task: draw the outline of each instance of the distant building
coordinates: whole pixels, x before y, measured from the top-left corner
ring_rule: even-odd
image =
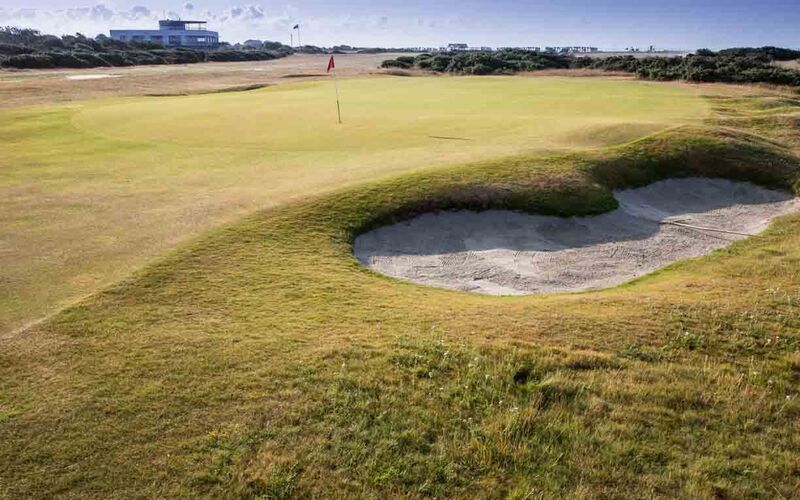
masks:
[[[541,51],[541,47],[535,46],[528,46],[524,47],[498,47],[497,51],[512,50],[528,52],[539,52]]]
[[[578,46],[574,47],[570,47],[570,52],[577,53],[594,53],[599,51],[600,50],[596,47],[585,47]]]
[[[219,36],[217,32],[206,30],[206,21],[159,20],[159,30],[140,30],[136,29],[126,30],[110,30],[111,39],[128,42],[148,42],[157,43],[167,47],[181,47],[203,49],[217,48],[219,44]]]
[[[594,53],[599,51],[598,47],[575,46],[568,46],[560,47],[557,46],[553,47],[545,47],[545,52],[552,53],[560,54],[583,53]]]
[[[249,39],[244,42],[243,41],[243,46],[248,47],[260,47],[263,45],[263,41],[256,39]]]
[[[448,52],[449,51],[465,51],[469,50],[469,48],[468,44],[464,43],[450,43],[447,47]]]

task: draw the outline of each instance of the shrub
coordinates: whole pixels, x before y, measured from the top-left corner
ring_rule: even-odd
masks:
[[[130,66],[135,64],[127,57],[126,52],[113,50],[114,51],[102,52],[102,58],[106,61],[113,66]]]
[[[767,48],[759,49],[730,49],[739,52],[723,51],[716,53],[709,50],[700,50],[692,56],[667,58],[651,57],[638,59],[632,56],[616,56],[604,58],[573,57],[568,55],[535,53],[515,50],[508,50],[492,53],[463,53],[421,54],[413,58],[407,56],[382,62],[381,66],[385,68],[417,68],[430,71],[480,75],[524,71],[534,71],[552,68],[587,68],[636,74],[640,78],[652,80],[682,80],[697,82],[766,83],[778,85],[800,86],[800,72],[772,65],[772,58],[787,57],[793,53],[788,49]]]
[[[451,68],[452,57],[444,55],[435,55],[430,61],[430,68],[432,71],[443,72]]]
[[[412,65],[399,60],[400,59],[392,59],[388,60],[384,60],[379,67],[384,68],[393,68],[408,69],[412,67]]]
[[[22,54],[18,55],[12,56],[2,61],[2,66],[21,69],[30,69],[51,68],[55,66],[53,60],[49,55],[41,54]]]
[[[127,57],[133,64],[138,65],[153,65],[166,64],[166,61],[162,58],[148,51],[140,50],[133,50],[126,53]]]
[[[68,68],[87,68],[92,66],[87,62],[70,52],[53,51],[45,53],[52,59],[54,66]]]
[[[262,45],[263,49],[268,50],[280,50],[284,48],[285,47],[282,43],[274,41],[264,41]]]
[[[15,44],[5,43],[0,42],[0,55],[13,55],[28,54],[34,52],[34,49]]]
[[[103,66],[124,66],[148,64],[185,64],[209,61],[240,61],[269,60],[293,54],[293,49],[278,42],[265,42],[262,47],[251,50],[235,50],[225,43],[226,49],[213,52],[183,48],[165,48],[160,44],[148,41],[130,42],[115,40],[101,34],[95,39],[89,38],[79,33],[58,37],[50,35],[44,35],[38,31],[13,27],[0,27],[0,64],[7,67],[32,68],[58,67],[75,68],[85,68]],[[306,46],[307,51],[322,52],[318,47]],[[38,57],[16,57],[29,55]]]
[[[168,64],[188,64],[206,61],[206,56],[203,52],[186,49],[157,49],[149,51],[152,54],[163,59]]]
[[[768,46],[757,48],[750,47],[738,48],[732,48],[721,50],[718,54],[722,56],[749,57],[753,57],[768,61],[783,61],[794,60],[800,58],[800,51],[796,50]]]
[[[74,52],[73,55],[85,63],[85,67],[103,67],[112,66],[112,64],[99,54],[92,52]]]
[[[483,63],[479,63],[474,65],[471,70],[472,74],[477,75],[486,75],[491,74],[494,72],[493,68]]]

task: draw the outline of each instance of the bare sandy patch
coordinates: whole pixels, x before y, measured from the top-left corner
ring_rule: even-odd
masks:
[[[68,80],[93,80],[111,78],[118,78],[123,75],[109,74],[82,74],[80,75],[67,75],[65,78]]]
[[[576,291],[614,286],[654,271],[678,260],[700,256],[764,230],[773,218],[800,210],[800,201],[788,194],[759,187],[752,184],[718,179],[689,178],[660,181],[645,187],[614,192],[620,208],[598,216],[562,218],[493,210],[483,212],[459,211],[425,214],[408,221],[380,228],[359,236],[354,245],[355,256],[364,264],[376,271],[397,278],[432,286],[496,295],[516,295]]]

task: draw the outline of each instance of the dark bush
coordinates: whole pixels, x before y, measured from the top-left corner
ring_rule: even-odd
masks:
[[[268,50],[280,50],[283,46],[283,44],[279,42],[271,41],[264,41],[262,45],[263,49]]]
[[[220,51],[208,52],[207,57],[207,61],[222,62],[250,61],[267,60],[272,60],[284,56],[275,52],[260,50],[250,50],[246,51],[238,50],[224,50]]]
[[[771,61],[783,61],[794,60],[800,58],[800,51],[796,50],[768,46],[757,48],[750,47],[725,49],[718,52],[718,55],[724,56],[745,57],[753,57]]]
[[[88,52],[74,52],[73,55],[84,62],[87,65],[84,67],[102,67],[113,66],[110,62],[103,57],[104,54],[100,53]]]
[[[148,41],[128,42],[111,39],[103,34],[94,39],[89,38],[79,33],[58,37],[43,34],[35,30],[12,27],[0,27],[0,57],[3,61],[2,65],[9,67],[30,68],[52,67],[85,68],[103,66],[124,66],[148,64],[186,64],[210,61],[242,61],[269,60],[293,54],[293,49],[278,42],[265,42],[262,47],[250,50],[237,50],[230,48],[230,44],[221,44],[226,49],[211,52],[182,48],[165,48],[160,44]],[[306,51],[323,52],[319,47],[305,46]],[[42,56],[30,58],[17,56],[31,55]]]
[[[379,67],[384,68],[393,68],[408,69],[412,67],[412,64],[407,63],[399,60],[400,59],[392,59],[388,60],[384,60]]]
[[[53,62],[53,65],[57,67],[70,68],[89,68],[91,65],[71,52],[52,51],[44,53],[49,56]]]
[[[453,58],[451,56],[443,55],[435,55],[430,61],[430,69],[434,71],[441,72],[449,70],[447,69],[453,70],[454,68],[451,64]]]
[[[206,56],[204,52],[187,49],[155,49],[148,52],[163,59],[166,64],[188,64],[202,62],[206,61]]]
[[[52,49],[62,49],[66,48],[64,42],[59,38],[55,36],[47,35],[37,44],[40,48],[45,50]]]
[[[2,66],[21,69],[28,69],[51,68],[55,66],[53,60],[50,56],[43,54],[22,54],[18,55],[12,56],[2,61]]]
[[[634,73],[640,78],[654,80],[683,80],[695,82],[764,83],[777,85],[800,86],[800,72],[772,64],[773,58],[788,57],[794,51],[766,47],[761,49],[733,49],[717,53],[707,50],[701,50],[691,56],[666,58],[656,57],[637,58],[632,56],[616,56],[604,58],[576,57],[567,55],[547,54],[514,50],[507,50],[491,53],[480,52],[428,54],[421,54],[414,58],[406,57],[385,61],[380,65],[385,68],[406,68],[413,60],[413,67],[429,71],[479,75],[508,73],[557,68],[587,68],[608,71]]]
[[[126,53],[128,59],[135,65],[155,65],[166,64],[166,61],[162,58],[148,51],[140,50],[133,50]]]
[[[102,58],[107,61],[110,65],[115,66],[130,66],[135,64],[127,57],[127,53],[122,51],[112,50],[113,51],[102,52]]]
[[[34,52],[34,49],[15,44],[4,43],[0,42],[0,55],[5,55],[9,56],[13,55],[28,54]]]
[[[487,75],[492,74],[495,70],[487,64],[482,63],[478,63],[471,67],[471,73],[475,75]]]
[[[103,51],[104,50],[120,50],[124,51],[131,50],[132,47],[126,42],[109,38],[105,38],[99,41]]]

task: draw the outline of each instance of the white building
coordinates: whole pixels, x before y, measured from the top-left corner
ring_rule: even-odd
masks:
[[[509,46],[507,47],[498,47],[498,51],[516,50],[520,51],[531,52],[541,52],[541,48],[537,46],[514,47]]]
[[[180,47],[204,49],[215,48],[219,46],[219,36],[217,32],[206,30],[206,21],[159,20],[159,30],[143,30],[139,29],[123,30],[110,30],[110,37],[115,40],[130,42],[149,42],[158,43],[166,47]]]
[[[545,47],[545,52],[552,53],[562,54],[583,53],[593,53],[598,52],[599,49],[596,47],[574,46],[567,46],[561,47],[555,46],[557,47]]]

